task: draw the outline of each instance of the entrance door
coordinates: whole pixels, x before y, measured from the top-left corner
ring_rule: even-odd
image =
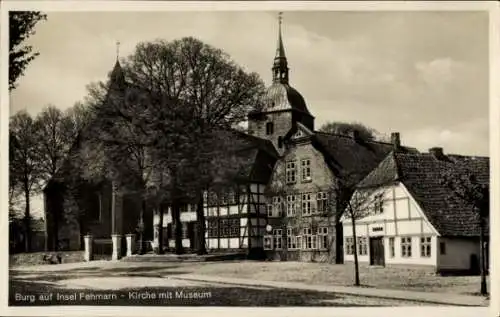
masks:
[[[384,249],[383,238],[381,237],[376,237],[374,238],[370,238],[370,265],[375,265],[384,266],[385,264]]]

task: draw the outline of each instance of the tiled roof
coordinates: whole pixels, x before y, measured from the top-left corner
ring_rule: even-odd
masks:
[[[319,132],[315,132],[313,139],[313,144],[325,154],[331,166],[336,174],[350,180],[350,184],[356,184],[360,181],[382,161],[394,148],[393,144],[382,142],[361,140],[354,137],[341,135],[331,134]],[[401,147],[398,149],[403,152],[414,153],[419,153],[415,148]]]
[[[392,152],[359,184],[359,188],[374,187],[389,184],[395,181],[402,182],[419,205],[431,223],[442,236],[477,236],[479,232],[477,217],[471,206],[455,196],[450,188],[442,184],[442,173],[448,170],[458,174],[457,163],[464,163],[470,170],[474,171],[479,182],[483,184],[489,184],[489,157],[473,157],[454,155],[447,155],[439,159],[430,153],[413,154]]]
[[[278,154],[271,141],[237,131],[231,131],[234,135],[235,142],[240,141],[239,146],[241,147],[236,155],[243,159],[244,159],[242,169],[240,175],[241,177],[254,182],[267,183],[271,175],[273,166],[278,156]]]

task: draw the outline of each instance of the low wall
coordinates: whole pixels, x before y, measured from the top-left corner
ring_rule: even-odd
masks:
[[[61,256],[61,263],[65,263],[84,262],[84,251],[65,251],[63,252],[40,252],[24,253],[14,254],[9,256],[9,266],[24,266],[35,265],[48,264],[44,259],[45,255],[57,255],[57,254]]]

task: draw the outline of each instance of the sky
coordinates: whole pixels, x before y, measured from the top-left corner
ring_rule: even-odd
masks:
[[[424,152],[433,147],[443,147],[446,153],[489,156],[488,15],[482,12],[413,12],[285,11],[283,15],[283,39],[290,69],[290,84],[304,96],[309,110],[316,118],[316,129],[328,121],[360,122],[385,134],[400,132],[403,145],[413,146]],[[271,68],[277,41],[277,12],[48,12],[47,19],[36,26],[36,33],[29,41],[40,54],[29,66],[10,97],[10,111],[26,110],[34,115],[50,104],[65,110],[85,97],[87,84],[106,78],[116,59],[116,41],[120,41],[120,57],[124,58],[133,52],[137,43],[159,39],[173,40],[188,36],[193,36],[228,53],[234,61],[249,71],[258,73],[268,86],[271,81]]]

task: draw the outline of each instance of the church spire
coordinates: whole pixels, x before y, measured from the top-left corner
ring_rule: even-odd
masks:
[[[279,83],[288,84],[288,73],[289,71],[283,43],[282,36],[282,28],[281,30],[282,22],[282,11],[278,15],[279,30],[278,31],[278,40],[277,47],[272,70],[273,72],[273,83]]]
[[[125,86],[125,78],[124,73],[119,61],[119,47],[120,43],[118,40],[116,43],[116,61],[113,70],[111,71],[110,78],[110,83],[113,88],[118,89],[123,89]]]

